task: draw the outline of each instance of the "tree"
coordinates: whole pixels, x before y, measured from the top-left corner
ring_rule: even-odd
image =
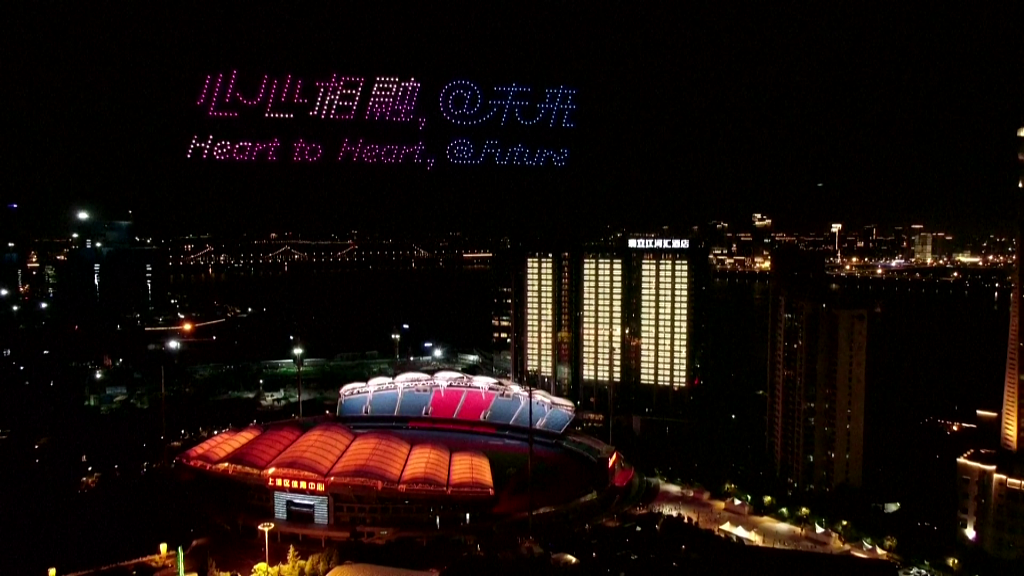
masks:
[[[251,576],[281,576],[281,566],[268,567],[265,562],[260,562],[253,566]]]
[[[321,564],[323,560],[323,553],[314,553],[306,560],[305,567],[305,576],[324,576],[325,572],[321,571]]]
[[[322,554],[322,561],[320,566],[321,572],[324,576],[332,569],[342,563],[341,562],[338,547],[332,546]]]
[[[231,573],[226,571],[222,572],[217,569],[214,559],[208,557],[208,561],[207,576],[231,576]]]
[[[280,576],[305,576],[306,562],[302,560],[298,553],[293,546],[290,546],[287,558],[287,564],[279,565]]]

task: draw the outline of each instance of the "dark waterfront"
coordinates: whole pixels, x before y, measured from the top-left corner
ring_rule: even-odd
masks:
[[[262,359],[287,357],[291,348],[290,335],[301,336],[309,357],[331,357],[338,354],[374,351],[386,356],[394,353],[391,335],[395,329],[403,330],[402,355],[422,355],[424,341],[436,342],[463,350],[490,350],[490,321],[494,290],[493,274],[488,270],[433,270],[358,271],[238,272],[191,271],[170,276],[170,290],[202,309],[213,304],[228,304],[243,310],[253,309],[246,340],[238,345],[246,356]]]

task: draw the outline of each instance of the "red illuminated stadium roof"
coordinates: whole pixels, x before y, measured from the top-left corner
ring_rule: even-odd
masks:
[[[191,466],[243,478],[258,479],[265,476],[279,487],[284,478],[292,482],[292,489],[301,478],[318,480],[321,492],[325,486],[371,486],[378,490],[458,492],[463,495],[485,496],[493,494],[490,464],[486,456],[478,452],[452,452],[443,445],[427,443],[414,446],[394,433],[374,432],[355,433],[339,422],[323,422],[304,432],[300,424],[288,423],[264,427],[252,426],[240,431],[228,431],[207,440],[179,456],[178,461]]]
[[[355,434],[345,426],[332,422],[325,422],[308,431],[272,461],[268,473],[289,474],[300,476],[313,476],[324,478],[355,438]]]
[[[302,434],[302,429],[294,425],[286,425],[268,429],[244,446],[232,453],[223,462],[252,469],[259,472],[268,467],[272,461],[299,438]]]
[[[200,455],[226,441],[238,433],[236,430],[227,430],[212,437],[197,445],[184,453],[181,457],[184,459],[195,459]]]
[[[223,441],[196,456],[197,460],[210,464],[216,464],[232,453],[258,436],[262,433],[262,428],[258,426],[251,426],[227,438]]]
[[[331,477],[347,477],[378,480],[391,483],[397,483],[401,477],[411,447],[409,443],[397,437],[381,433],[368,433],[358,437],[327,475]]]
[[[493,483],[489,461],[484,454],[477,452],[456,452],[451,458],[449,477],[449,488],[454,489],[493,489]]]
[[[451,455],[446,447],[434,444],[422,444],[413,447],[410,453],[400,480],[401,484],[427,484],[443,487],[447,486],[449,466]]]

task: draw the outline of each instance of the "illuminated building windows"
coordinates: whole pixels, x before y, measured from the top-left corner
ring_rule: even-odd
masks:
[[[554,278],[552,257],[529,258],[527,262],[526,288],[526,371],[549,377],[553,375],[554,296]]]
[[[640,383],[645,384],[654,384],[670,386],[686,386],[687,346],[687,305],[688,269],[686,260],[664,260],[646,259],[641,264],[641,336]]]
[[[612,382],[620,381],[621,376],[621,340],[622,318],[621,314],[622,302],[622,264],[620,259],[586,258],[583,264],[583,314],[582,329],[583,379],[591,381]]]

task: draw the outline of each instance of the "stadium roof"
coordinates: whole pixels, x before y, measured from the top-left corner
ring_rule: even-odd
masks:
[[[479,452],[456,452],[451,458],[449,477],[449,487],[453,490],[457,489],[461,490],[485,488],[493,486],[493,482],[489,462],[486,456]]]
[[[486,376],[473,376],[450,370],[443,370],[431,375],[420,372],[406,372],[393,377],[377,376],[366,381],[347,384],[341,388],[337,412],[340,417],[383,416],[459,420],[525,427],[531,427],[561,434],[573,420],[575,407],[571,401],[551,395],[541,390],[530,390],[509,381],[502,381]],[[530,405],[531,395],[533,402],[532,411]]]
[[[355,438],[354,433],[345,426],[332,422],[325,422],[305,433],[276,457],[269,467],[283,474],[304,475],[311,475],[324,478]]]
[[[227,463],[260,471],[268,467],[273,460],[302,435],[302,429],[292,424],[271,428],[239,449],[231,453],[230,457],[223,459]]]
[[[198,460],[211,464],[218,463],[226,457],[261,434],[263,429],[258,426],[251,426],[226,439],[226,440],[214,446],[197,456]]]
[[[367,433],[358,437],[330,471],[330,477],[352,477],[379,480],[384,482],[399,483],[411,447],[409,443],[397,437],[381,433]]]
[[[187,465],[255,481],[268,482],[283,487],[329,490],[331,486],[370,486],[380,490],[452,492],[477,496],[494,495],[489,459],[480,452],[452,452],[445,446],[434,443],[413,445],[395,434],[376,431],[357,434],[339,422],[328,421],[320,423],[305,431],[294,422],[226,431],[181,454],[177,459]]]
[[[449,468],[451,456],[450,452],[446,447],[434,444],[421,444],[412,448],[400,480],[401,484],[419,484],[445,486],[448,482]]]

